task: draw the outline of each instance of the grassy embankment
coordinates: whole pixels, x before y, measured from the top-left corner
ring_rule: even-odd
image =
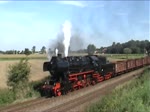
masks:
[[[24,97],[20,99],[19,97],[19,100],[16,96],[16,93],[12,90],[7,88],[5,89],[0,89],[0,107],[6,106],[10,104],[15,103],[21,102],[32,99],[40,97],[40,94],[36,91],[33,89],[33,84],[30,84],[29,86],[30,92],[26,93],[23,93],[27,95],[25,96]],[[23,94],[21,92],[20,90],[20,94]]]
[[[103,97],[102,100],[93,104],[88,108],[87,108],[86,112],[150,112],[150,68],[146,70],[145,70],[143,74],[138,78],[128,82],[124,84],[119,86],[110,94]]]

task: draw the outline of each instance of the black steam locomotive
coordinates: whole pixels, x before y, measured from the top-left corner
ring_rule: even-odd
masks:
[[[50,79],[42,86],[42,92],[44,92],[44,94],[52,96],[58,96],[62,94],[66,94],[67,92],[75,89],[79,89],[80,87],[84,87],[91,84],[92,82],[95,83],[98,81],[96,79],[102,80],[103,79],[103,75],[105,75],[106,70],[103,69],[107,69],[107,72],[110,71],[113,71],[113,64],[108,63],[106,59],[106,57],[94,55],[80,56],[74,56],[62,57],[61,54],[58,54],[58,56],[53,56],[50,62],[44,62],[43,67],[43,71],[49,71],[51,75]],[[110,68],[111,68],[110,70],[108,69],[109,67],[108,66],[112,66]],[[95,75],[92,74],[96,73],[95,74]],[[106,66],[107,64],[107,67]]]

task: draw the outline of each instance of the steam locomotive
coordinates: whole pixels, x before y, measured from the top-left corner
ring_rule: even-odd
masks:
[[[110,79],[110,78],[126,72],[131,71],[140,67],[142,67],[150,64],[150,57],[148,57],[137,59],[128,60],[124,61],[120,61],[113,63],[108,62],[106,59],[106,57],[95,55],[78,56],[74,56],[62,57],[61,53],[60,55],[59,53],[58,56],[53,56],[50,62],[44,62],[43,67],[43,71],[49,71],[51,75],[50,79],[48,80],[42,85],[41,90],[41,94],[45,96],[59,96],[63,94],[66,94],[71,91],[85,87],[91,85],[93,85],[99,82]]]

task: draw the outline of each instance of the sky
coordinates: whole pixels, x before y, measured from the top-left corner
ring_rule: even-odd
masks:
[[[105,47],[110,45],[114,42],[119,42],[121,43],[126,42],[132,39],[135,40],[150,40],[150,28],[149,30],[150,22],[150,1],[118,1],[120,0],[114,1],[110,1],[112,0],[106,1],[11,1],[13,0],[8,1],[4,1],[0,0],[0,50],[13,50],[11,49],[19,50],[23,50],[26,48],[32,49],[34,45],[38,51],[43,46],[47,47],[54,42],[58,35],[58,33],[62,31],[62,24],[67,20],[71,22],[72,26],[72,32],[79,33],[82,43],[81,48],[86,48],[88,44],[93,44],[99,48],[103,46]],[[76,45],[78,46],[78,42]]]

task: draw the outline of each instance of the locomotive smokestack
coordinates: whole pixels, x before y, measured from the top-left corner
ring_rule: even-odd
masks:
[[[62,58],[62,54],[58,53],[60,54],[56,55],[60,58]]]
[[[71,28],[72,26],[70,22],[69,21],[65,21],[65,23],[63,25],[64,41],[63,40],[64,48],[65,49],[64,52],[66,58],[68,55],[68,51],[70,44],[71,32]]]

